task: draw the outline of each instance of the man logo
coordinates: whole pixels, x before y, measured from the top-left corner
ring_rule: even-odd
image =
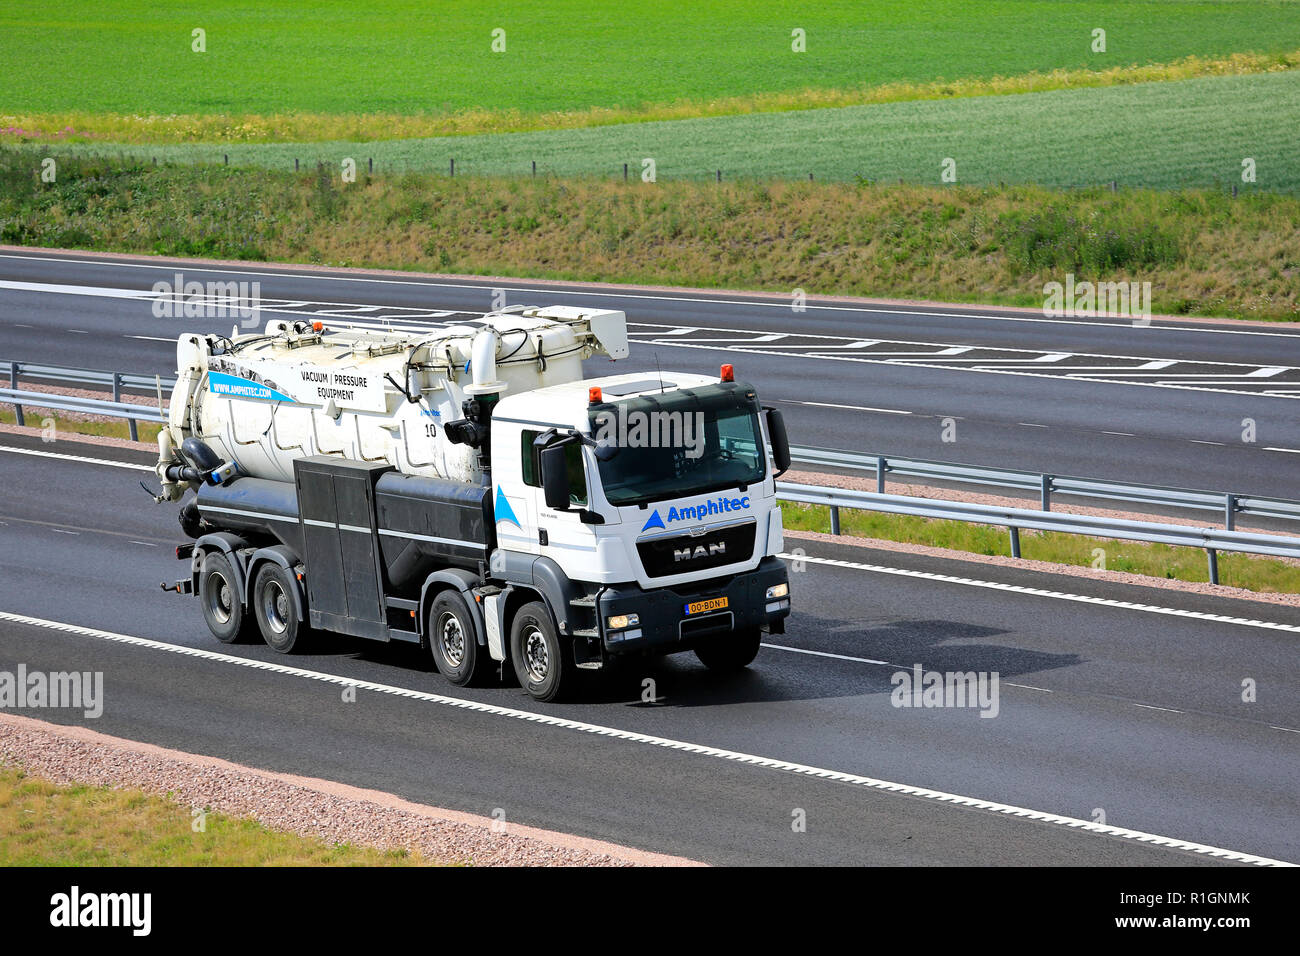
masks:
[[[693,548],[674,549],[674,562],[679,562],[721,555],[725,555],[726,549],[726,542],[718,542],[705,545],[698,545]]]

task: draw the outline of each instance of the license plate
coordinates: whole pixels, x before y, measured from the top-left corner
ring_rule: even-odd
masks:
[[[720,597],[697,602],[689,603],[685,605],[685,612],[687,616],[720,610],[728,607],[729,602],[727,597]]]

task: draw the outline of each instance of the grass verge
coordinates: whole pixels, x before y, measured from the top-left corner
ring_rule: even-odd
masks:
[[[1189,582],[1208,582],[1208,563],[1203,550],[1021,529],[1021,558],[1080,567],[1092,567]],[[1007,528],[846,509],[841,509],[841,534],[928,546],[977,554],[1010,556],[1010,543]],[[1275,559],[1223,552],[1219,554],[1219,578],[1222,585],[1269,593],[1300,593],[1300,566]],[[788,530],[830,532],[829,508],[789,502],[781,504],[784,526]]]
[[[58,785],[13,767],[0,767],[0,866],[404,866],[428,864],[420,854],[324,842],[269,829],[250,819],[233,819],[218,813],[205,813],[201,831],[195,832],[192,809],[140,790],[78,785]]]
[[[940,300],[1043,307],[1043,286],[1072,272],[1081,280],[1150,281],[1154,312],[1295,321],[1300,313],[1300,197],[1259,193],[1233,198],[1223,192],[1089,189],[1064,192],[1035,187],[897,186],[814,182],[637,183],[592,179],[569,180],[362,174],[348,185],[326,169],[304,172],[148,164],[68,157],[59,162],[56,182],[41,183],[29,153],[0,149],[0,243],[151,254],[680,286]]]
[[[95,436],[130,440],[129,424],[125,420],[106,422],[77,420],[61,417],[49,410],[38,411],[35,406],[24,406],[25,426],[41,429],[56,443],[61,433]],[[162,425],[140,422],[138,426],[138,441],[153,444]],[[0,404],[0,424],[17,424],[16,415],[12,406]]]

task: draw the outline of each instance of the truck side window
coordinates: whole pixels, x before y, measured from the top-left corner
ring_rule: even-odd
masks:
[[[541,487],[540,469],[533,443],[541,432],[533,430],[522,430],[520,447],[521,469],[522,479],[525,485],[535,487]]]
[[[573,504],[586,507],[587,501],[587,493],[581,445],[574,443],[566,447],[566,468],[569,479],[570,500]],[[542,432],[534,430],[522,430],[520,450],[522,479],[525,485],[541,488],[541,472],[537,449],[533,443]]]
[[[566,446],[566,464],[569,481],[570,500],[572,504],[585,507],[587,503],[587,493],[581,444],[574,443]]]

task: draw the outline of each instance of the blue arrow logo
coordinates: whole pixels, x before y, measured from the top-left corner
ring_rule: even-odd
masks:
[[[495,521],[499,523],[503,521],[513,523],[522,530],[522,527],[500,486],[498,486],[494,507],[495,517]]]
[[[641,530],[641,533],[654,528],[667,529],[657,509],[656,508]]]

